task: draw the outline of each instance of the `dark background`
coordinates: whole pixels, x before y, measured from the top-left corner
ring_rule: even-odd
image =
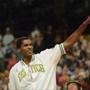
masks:
[[[41,30],[45,30],[45,26],[46,28],[48,24],[53,25],[54,30],[58,29],[62,31],[64,31],[60,28],[65,27],[66,24],[68,27],[67,33],[68,32],[73,32],[77,26],[78,26],[84,21],[89,14],[90,16],[90,0],[0,0],[0,31],[3,32],[4,32],[5,27],[10,26],[13,31],[16,35],[16,36],[25,35],[26,35],[33,30],[34,27],[37,26],[41,28]],[[86,34],[90,33],[90,30],[86,30],[85,33]],[[88,27],[87,29],[89,29]]]

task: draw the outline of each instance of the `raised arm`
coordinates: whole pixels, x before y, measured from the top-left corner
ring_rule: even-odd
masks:
[[[64,46],[65,50],[69,49],[71,46],[72,48],[72,46],[78,39],[80,35],[84,32],[86,28],[90,23],[90,15],[80,26],[76,29],[74,33],[73,33],[65,40],[63,44],[64,44]]]

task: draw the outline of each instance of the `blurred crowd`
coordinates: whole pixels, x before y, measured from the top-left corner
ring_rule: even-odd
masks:
[[[57,84],[57,90],[59,90],[64,86],[66,82],[73,81],[77,81],[81,84],[84,89],[85,90],[90,90],[90,35],[82,35],[76,43],[70,49],[67,53],[67,54],[63,56],[57,66],[56,78]],[[10,28],[11,27],[7,27],[5,28],[5,32],[4,34],[0,33],[0,90],[7,90],[7,88],[9,72],[13,65],[15,65],[18,61],[20,57],[18,54],[16,47],[16,41],[15,43],[16,37]],[[66,33],[61,34],[60,30],[53,30],[52,26],[51,25],[47,25],[49,26],[45,29],[47,30],[40,30],[37,25],[35,27],[29,35],[32,36],[34,49],[34,53],[39,53],[41,51],[46,49],[47,48],[52,48],[54,45],[62,42],[67,38]]]
[[[61,61],[59,63],[57,67],[57,83],[59,90],[60,90],[61,86],[62,88],[64,84],[65,85],[66,82],[75,81],[79,82],[81,85],[83,89],[84,90],[90,90],[90,36],[81,36],[77,42],[72,46],[65,56],[63,56]]]

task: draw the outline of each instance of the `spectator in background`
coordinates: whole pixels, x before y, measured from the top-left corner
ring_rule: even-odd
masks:
[[[82,85],[84,89],[85,90],[90,90],[90,71],[88,72],[89,74],[85,79],[84,77],[84,80],[86,82],[82,83]]]
[[[3,73],[2,82],[3,80],[2,86],[2,90],[8,90],[8,81],[9,71],[7,70],[6,69]]]
[[[57,86],[57,90],[60,90],[61,86],[60,85],[59,79],[62,74],[62,68],[58,65],[57,64],[56,73],[56,80]]]
[[[82,45],[83,45],[83,49],[85,49],[87,45],[87,42],[84,35],[80,36],[79,40]]]
[[[8,45],[6,49],[6,53],[11,50],[12,51],[16,53],[17,53],[16,46],[16,41],[14,40],[12,40]]]
[[[87,43],[86,54],[87,55],[87,59],[90,60],[90,38]]]
[[[2,39],[0,39],[0,59],[4,59],[5,52],[4,49]]]
[[[6,27],[4,36],[3,37],[3,42],[4,46],[6,46],[12,41],[16,38],[14,36],[11,32],[11,31],[10,27]]]
[[[15,53],[12,51],[8,52],[5,56],[6,60],[5,65],[6,63],[6,69],[10,70],[12,67],[13,66],[18,62],[17,60],[16,53]]]
[[[81,84],[79,82],[75,81],[71,81],[71,82],[66,83],[65,87],[62,89],[60,90],[83,90]]]
[[[34,53],[38,53],[45,49],[44,38],[43,34],[41,34],[43,33],[38,30],[36,30],[31,33],[31,34],[33,42],[34,49]]]
[[[7,84],[8,86],[8,81],[9,71],[8,70],[4,70],[4,71],[0,73],[0,90],[8,90]]]
[[[53,35],[53,29],[52,25],[48,25],[47,28],[45,35],[45,40],[44,38],[45,42],[47,48],[51,48],[53,45],[54,40]]]
[[[4,66],[5,53],[5,48],[3,47],[3,43],[1,38],[0,40],[0,71],[3,71],[5,69]]]
[[[34,43],[36,43],[36,40],[37,36],[40,32],[39,28],[37,27],[39,26],[35,26],[34,30],[31,32],[30,36],[32,36],[33,42]]]
[[[86,54],[87,42],[84,36],[81,36],[79,40],[80,45],[79,46],[80,52],[79,59],[81,60],[85,60],[86,58]]]
[[[58,77],[58,84],[62,87],[65,83],[69,81],[69,78],[67,65],[66,64],[63,68],[61,75]]]
[[[90,70],[90,59],[86,59],[85,63],[87,67],[88,70]]]
[[[63,65],[67,65],[69,70],[69,74],[72,75],[74,73],[75,69],[76,66],[77,68],[78,63],[78,59],[76,59],[76,57],[73,53],[72,54],[70,50],[69,54],[67,54],[65,59],[63,63],[65,64]]]

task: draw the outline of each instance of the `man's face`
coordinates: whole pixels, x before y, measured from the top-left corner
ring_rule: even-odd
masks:
[[[21,54],[25,57],[31,57],[33,53],[33,49],[32,42],[30,39],[26,39],[22,41],[22,44],[20,50]]]

